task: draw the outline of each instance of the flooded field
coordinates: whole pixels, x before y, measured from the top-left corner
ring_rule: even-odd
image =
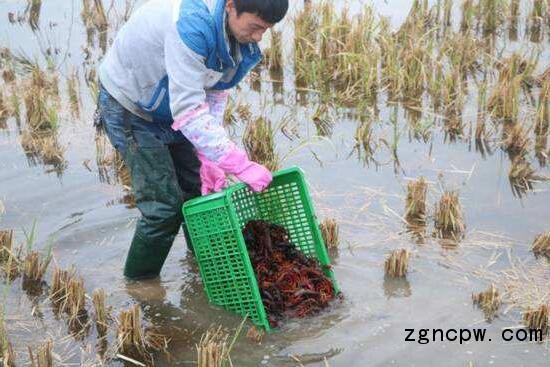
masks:
[[[550,359],[549,327],[550,285],[550,144],[550,9],[547,1],[374,1],[292,2],[288,16],[261,41],[266,59],[231,95],[225,123],[234,141],[244,144],[252,157],[274,169],[297,165],[304,170],[320,221],[333,230],[330,251],[344,300],[313,317],[288,321],[275,331],[256,339],[246,322],[230,351],[233,366],[426,366],[545,366]],[[134,207],[127,170],[105,137],[92,126],[98,89],[97,66],[116,33],[140,2],[100,0],[0,1],[0,244],[12,250],[0,249],[3,329],[0,344],[5,364],[10,358],[17,365],[83,365],[118,365],[197,366],[197,346],[209,328],[222,324],[231,341],[243,318],[208,304],[193,255],[187,251],[183,234],[178,235],[159,280],[127,282],[121,272],[139,211]],[[141,321],[151,356],[138,362],[126,359],[119,336]],[[487,329],[485,341],[433,340],[432,329]],[[544,341],[503,340],[503,330],[514,335],[527,327],[544,329]],[[72,303],[55,304],[64,279],[68,278]],[[419,330],[429,329],[427,344]]]

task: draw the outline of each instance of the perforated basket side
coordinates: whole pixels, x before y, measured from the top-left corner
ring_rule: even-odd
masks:
[[[269,330],[269,325],[257,286],[257,282],[252,269],[240,230],[229,205],[225,204],[215,207],[207,201],[202,211],[200,203],[191,210],[187,210],[186,221],[198,264],[205,291],[210,302],[242,315],[248,315],[255,324],[260,325]]]
[[[299,168],[294,167],[278,171],[268,189],[260,193],[254,193],[244,185],[235,187],[230,199],[231,203],[234,207],[241,229],[249,220],[259,219],[283,226],[288,232],[291,240],[305,255],[316,258],[322,265],[330,265],[330,261],[317,221],[303,174]],[[340,292],[333,271],[325,267],[324,272],[332,281],[335,291]]]

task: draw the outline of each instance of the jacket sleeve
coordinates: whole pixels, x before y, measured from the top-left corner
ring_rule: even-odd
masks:
[[[208,70],[205,64],[205,57],[199,53],[204,47],[206,40],[202,40],[200,33],[190,31],[190,33],[185,35],[186,43],[184,40],[175,23],[167,32],[165,42],[165,61],[169,84],[170,107],[174,121],[172,129],[181,131],[186,138],[194,145],[198,152],[215,163],[230,150],[234,145],[229,138],[223,126],[223,113],[221,118],[211,113],[207,99],[205,88]],[[200,19],[189,18],[189,21],[200,21]]]

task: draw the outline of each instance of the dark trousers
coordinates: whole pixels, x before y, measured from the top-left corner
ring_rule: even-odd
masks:
[[[146,121],[130,112],[117,102],[104,88],[100,86],[99,101],[99,119],[111,143],[120,153],[131,174],[132,188],[141,217],[137,224],[125,265],[124,274],[130,278],[148,278],[158,276],[180,227],[183,227],[186,239],[190,248],[187,232],[183,224],[182,205],[186,200],[200,195],[201,182],[199,173],[200,164],[193,146],[180,132],[172,130],[170,126]]]

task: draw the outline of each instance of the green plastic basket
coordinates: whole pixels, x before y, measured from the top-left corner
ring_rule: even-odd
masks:
[[[261,326],[270,332],[270,327],[257,282],[241,230],[249,220],[259,219],[283,226],[289,233],[291,242],[297,246],[305,255],[318,259],[321,265],[330,265],[330,260],[320,231],[302,171],[297,166],[274,172],[273,180],[268,189],[260,193],[255,193],[242,183],[235,184],[221,192],[190,200],[183,205],[183,213],[198,264],[205,291],[210,303],[221,306],[243,316],[247,314],[254,324]],[[323,267],[326,275],[331,279],[335,292],[340,292],[331,267]]]

